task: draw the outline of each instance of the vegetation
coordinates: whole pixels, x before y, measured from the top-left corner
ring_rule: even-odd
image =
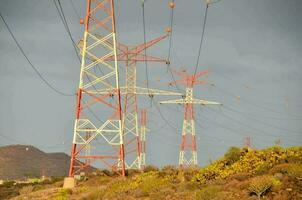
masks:
[[[203,168],[196,168],[180,169],[174,166],[167,166],[161,169],[153,166],[148,166],[141,172],[134,170],[127,171],[128,175],[126,178],[121,177],[114,173],[107,170],[99,170],[78,182],[77,187],[71,190],[62,189],[62,179],[55,183],[48,182],[45,186],[40,183],[31,186],[21,186],[15,199],[48,199],[59,200],[72,199],[85,200],[114,199],[123,199],[159,200],[163,199],[202,200],[244,200],[261,199],[273,200],[302,199],[302,147],[296,147],[289,148],[273,147],[262,150],[240,149],[232,146],[227,153],[220,159]]]
[[[269,169],[276,165],[283,163],[295,162],[302,162],[302,147],[294,147],[286,149],[279,147],[275,146],[264,150],[253,150],[243,149],[239,152],[231,148],[222,159],[216,161],[210,165],[200,170],[200,171],[195,177],[195,181],[199,182],[202,184],[204,184],[214,180],[226,179],[232,175],[239,173],[249,173],[253,175],[258,175],[267,173]]]
[[[251,193],[255,193],[257,196],[259,200],[260,200],[261,195],[263,194],[273,186],[273,178],[268,176],[260,176],[253,178],[250,183],[248,189]]]

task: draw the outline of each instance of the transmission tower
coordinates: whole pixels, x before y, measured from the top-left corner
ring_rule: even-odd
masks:
[[[147,110],[145,109],[141,109],[140,116],[140,139],[141,143],[140,147],[141,151],[141,160],[140,158],[141,164],[141,168],[144,168],[146,164],[145,160],[146,156],[146,134],[147,130],[148,130],[146,125],[147,121]]]
[[[122,175],[125,175],[124,150],[122,127],[121,99],[118,74],[116,36],[115,23],[114,0],[87,0],[87,5],[85,21],[80,21],[85,24],[82,52],[79,89],[77,95],[76,118],[75,122],[69,176],[71,177],[96,161],[100,160],[102,164],[116,171],[120,169]],[[87,149],[89,149],[89,155],[87,155]],[[109,56],[114,59],[108,60]],[[90,57],[96,58],[92,61]],[[98,72],[97,68],[101,69]],[[101,119],[96,117],[103,117]]]
[[[252,138],[249,136],[248,136],[244,138],[244,147],[245,147],[249,149],[253,148],[252,147]]]
[[[154,39],[148,42],[134,46],[119,45],[119,51],[118,60],[124,60],[126,64],[126,77],[125,86],[121,88],[121,92],[124,97],[124,110],[123,114],[124,134],[125,147],[126,161],[126,168],[133,169],[141,169],[141,164],[145,165],[145,158],[141,151],[141,143],[139,125],[138,120],[138,116],[137,95],[148,96],[152,97],[155,95],[181,95],[180,93],[140,87],[137,86],[137,62],[151,62],[166,63],[166,60],[152,56],[143,54],[146,49],[154,45],[167,37],[169,35],[165,35]]]
[[[184,118],[182,132],[182,136],[180,148],[179,159],[179,163],[180,167],[197,166],[197,149],[195,131],[195,122],[194,109],[193,104],[206,105],[221,105],[220,103],[207,101],[206,100],[196,99],[193,96],[193,89],[194,85],[202,85],[207,83],[204,81],[198,80],[198,78],[208,73],[207,70],[196,73],[197,74],[190,75],[182,71],[172,70],[172,73],[181,77],[181,79],[176,81],[170,82],[170,85],[186,85],[186,93],[184,98],[180,99],[173,100],[161,101],[160,104],[182,104],[184,107]]]
[[[120,61],[125,62],[126,71],[125,82],[125,86],[120,87],[121,94],[124,97],[123,122],[124,150],[125,148],[125,163],[126,169],[141,169],[141,162],[140,135],[138,119],[137,95],[152,97],[156,95],[181,95],[180,93],[168,91],[149,88],[139,87],[137,85],[137,62],[146,62],[167,63],[167,60],[153,56],[147,55],[144,54],[146,49],[158,43],[169,36],[168,34],[156,38],[148,42],[144,43],[134,46],[126,45],[119,42],[117,44],[117,60]],[[98,60],[95,56],[89,54],[89,60]],[[79,49],[83,49],[83,40],[81,40],[78,45]],[[105,60],[112,60],[114,57],[109,57]],[[99,38],[101,36],[95,33],[95,36]]]

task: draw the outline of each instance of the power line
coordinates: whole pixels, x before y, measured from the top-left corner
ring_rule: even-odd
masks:
[[[158,106],[156,102],[155,104],[153,101],[153,103],[158,112],[160,117],[168,124],[168,126],[176,131],[178,131],[178,128],[172,125],[171,124],[164,116]]]
[[[79,13],[76,8],[73,2],[73,0],[70,0],[70,2],[72,6],[72,7],[79,19],[81,18]]]
[[[248,116],[246,116],[240,112],[237,111],[231,108],[227,107],[224,106],[224,108],[230,111],[240,114],[244,117],[248,119],[254,120],[255,121],[261,124],[277,129],[279,129],[294,133],[302,134],[301,132],[294,130],[289,129],[282,127],[276,126],[269,123],[267,123],[261,120],[259,120],[255,118]]]
[[[252,90],[258,90],[259,92],[259,88],[253,87],[250,86],[250,85],[240,81],[240,80],[232,78],[232,77],[227,75],[224,73],[220,73],[217,71],[215,71],[215,74],[225,79],[226,80],[230,81],[235,83],[243,88],[248,89],[251,91]],[[264,102],[267,104],[274,104],[280,106],[284,105],[285,104],[277,103],[266,102],[268,101]],[[282,98],[282,96],[274,96],[274,98]],[[299,105],[294,105],[295,107],[299,107]],[[213,69],[210,70],[213,71]],[[283,97],[287,98],[284,96],[283,96]],[[263,99],[262,102],[263,104]]]
[[[170,30],[171,28],[170,33],[169,43],[168,58],[168,62],[170,62],[171,50],[172,44],[173,28],[174,11],[174,4],[175,6],[174,1],[175,0],[173,0],[169,3],[172,4],[170,16]]]
[[[24,144],[24,142],[20,141],[10,137],[0,134],[0,138],[1,137],[9,141],[14,142],[20,144]],[[26,142],[25,144],[27,144]]]
[[[67,93],[61,91],[56,88],[45,79],[40,72],[33,64],[28,57],[18,41],[13,33],[5,19],[0,12],[0,16],[4,23],[6,27],[14,41],[18,48],[29,64],[34,71],[43,82],[51,89],[58,94],[65,96],[75,96],[75,94],[71,94]]]
[[[242,115],[246,115],[250,116],[259,117],[259,115],[257,114],[248,113],[239,111],[227,106],[224,106],[224,108],[228,110]],[[302,120],[302,118],[281,118],[277,117],[267,116],[260,115],[261,118],[263,118],[275,120]]]
[[[203,133],[203,135],[204,135],[211,138],[215,139],[221,142],[225,140],[223,140],[217,137]],[[203,127],[196,119],[195,121],[196,125],[202,129],[206,128],[204,127]],[[177,113],[178,113],[180,112],[176,110],[173,108],[169,108],[172,110]],[[197,115],[199,113],[195,112],[193,112]],[[199,114],[199,117],[200,118],[203,118],[201,117],[200,116]]]
[[[207,18],[208,13],[209,3],[206,3],[206,7],[204,17],[203,19],[202,30],[200,41],[198,52],[198,54],[195,68],[194,72],[194,76],[197,72],[197,70],[199,66],[199,63],[201,52],[204,39],[204,35],[206,26]]]
[[[57,0],[57,3],[56,0],[53,0],[53,2],[55,6],[61,20],[68,35],[71,41],[76,55],[80,63],[81,61],[81,59],[78,53],[78,49],[76,44],[73,38],[70,30],[64,13],[63,10],[60,0]],[[57,4],[58,1],[58,6]]]
[[[252,102],[246,98],[240,97],[240,101],[241,100],[243,99],[245,103],[246,103],[255,107],[275,113],[283,115],[286,114],[286,115],[299,118],[300,117],[302,117],[302,116],[292,114],[288,113],[283,113],[274,109],[261,105],[256,104]],[[216,88],[226,94],[233,97],[237,98],[239,96],[237,96],[231,92],[228,91],[219,87],[218,88],[216,84],[215,87]]]
[[[280,136],[284,136],[285,137],[289,135],[281,135],[283,134],[276,135],[265,132],[264,131],[249,125],[245,123],[242,123],[242,121],[240,121],[231,117],[230,116],[223,113],[220,113],[220,115],[224,117],[229,119],[230,120],[235,122],[241,126],[243,126],[256,131],[264,134],[268,136],[276,137]],[[293,142],[297,142],[292,140],[287,139],[287,140]],[[214,109],[209,108],[212,110]]]
[[[60,0],[57,0],[59,5],[59,6],[57,5],[56,0],[53,0],[53,2],[56,8],[60,18],[69,37],[72,43],[74,50],[75,53],[80,63],[81,63],[81,58],[79,56],[78,52],[78,48],[73,38],[69,27],[65,16],[63,8],[61,4]],[[88,81],[89,82],[91,83],[92,82],[89,76],[85,73],[84,73]],[[99,65],[97,63],[97,67],[100,72],[104,75],[103,71],[101,70]],[[97,92],[98,92],[98,89],[92,84],[93,89]]]
[[[142,11],[143,27],[143,32],[144,46],[144,50],[145,58],[147,55],[146,40],[146,33],[145,18],[145,1],[143,1],[142,4]],[[146,80],[146,84],[148,91],[149,94],[149,81],[148,68],[148,64],[146,58],[145,60],[145,70]]]
[[[171,4],[172,3],[173,4],[171,8],[170,21],[170,28],[171,30],[169,36],[169,41],[168,54],[167,65],[167,69],[169,72],[174,82],[176,81],[173,73],[170,66],[171,62],[170,58],[171,56],[171,52],[173,40],[173,35],[174,27],[173,29],[174,13],[174,8],[175,4],[173,3],[176,1],[172,0]],[[175,84],[174,87],[178,90],[176,91],[180,92],[180,90],[178,86],[178,85]]]

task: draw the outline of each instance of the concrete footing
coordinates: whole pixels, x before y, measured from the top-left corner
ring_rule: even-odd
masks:
[[[76,180],[72,177],[66,177],[64,180],[63,188],[67,189],[71,189],[75,187],[76,183]]]

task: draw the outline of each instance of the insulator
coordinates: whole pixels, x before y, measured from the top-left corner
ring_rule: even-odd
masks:
[[[83,25],[84,23],[84,19],[81,18],[80,20],[80,24]]]
[[[170,2],[169,5],[169,6],[171,9],[175,8],[175,3],[174,2]]]
[[[170,61],[168,59],[166,62],[167,65],[170,65]]]
[[[169,33],[173,30],[169,27],[168,27],[164,30],[168,33]]]

